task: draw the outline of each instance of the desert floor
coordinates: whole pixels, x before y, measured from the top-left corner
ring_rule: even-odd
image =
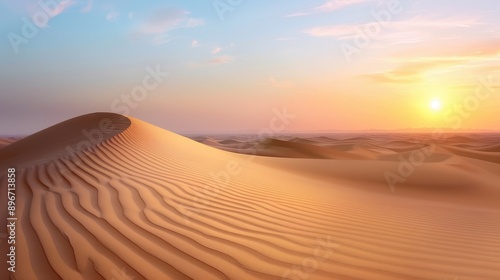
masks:
[[[69,120],[22,139],[5,138],[0,141],[0,219],[7,220],[7,168],[16,168],[16,272],[7,274],[7,253],[9,249],[6,227],[0,229],[1,279],[49,279],[376,279],[430,279],[441,280],[500,279],[500,135],[445,134],[281,135],[266,139],[245,135],[194,136],[189,139],[133,118],[107,113],[96,113]]]

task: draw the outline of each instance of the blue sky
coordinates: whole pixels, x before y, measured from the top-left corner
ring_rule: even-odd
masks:
[[[292,131],[449,126],[454,104],[462,104],[478,83],[478,77],[491,77],[490,94],[477,113],[463,121],[462,128],[500,129],[500,124],[488,120],[497,112],[500,102],[493,88],[498,86],[500,25],[497,16],[500,9],[500,3],[493,1],[423,1],[406,0],[236,1],[107,1],[87,0],[9,1],[1,0],[0,5],[0,49],[1,73],[0,134],[29,134],[74,116],[97,111],[113,111],[113,104],[141,84],[149,69],[158,67],[170,75],[147,93],[147,97],[128,108],[127,113],[175,132],[210,132],[255,131],[267,126],[274,109],[293,111],[298,117],[286,129]],[[356,44],[358,30],[369,28],[380,28],[367,44]],[[444,104],[441,114],[427,110],[427,102],[437,98]],[[390,14],[390,19],[377,23],[374,14]],[[26,22],[37,30],[26,35],[22,33]],[[345,45],[356,46],[357,52],[346,56]],[[50,5],[48,10],[43,8],[43,3]]]

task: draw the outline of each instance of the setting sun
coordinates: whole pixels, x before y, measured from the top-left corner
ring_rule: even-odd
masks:
[[[441,101],[438,99],[435,99],[431,100],[430,104],[430,108],[434,111],[439,111],[441,109],[442,105]]]

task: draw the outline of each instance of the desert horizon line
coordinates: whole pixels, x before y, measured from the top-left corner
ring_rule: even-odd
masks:
[[[356,129],[336,129],[300,130],[279,131],[272,134],[271,138],[277,136],[299,135],[342,134],[378,134],[382,133],[391,134],[431,134],[435,133],[446,134],[495,134],[500,133],[500,130],[491,129],[459,128],[458,129],[445,127],[417,127],[415,128],[408,127],[404,128],[398,128],[390,129],[378,128]],[[259,129],[255,129],[224,131],[178,131],[154,124],[154,123],[141,119],[142,120],[159,127],[177,134],[190,137],[199,136],[232,135],[243,135],[250,136],[259,134]],[[52,126],[77,117],[86,115],[88,114],[82,114],[55,123],[39,130],[24,134],[0,134],[0,137],[7,138],[23,138],[44,130]],[[93,112],[96,113],[108,113],[117,114],[111,112]],[[133,117],[128,115],[118,114],[127,117]]]

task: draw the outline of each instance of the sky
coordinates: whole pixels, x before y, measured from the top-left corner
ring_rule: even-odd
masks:
[[[427,0],[291,0],[119,1],[97,0],[0,0],[0,135],[27,135],[67,119],[91,112],[113,112],[132,116],[177,133],[257,132],[267,128],[279,132],[307,132],[382,129],[386,130],[428,128],[500,130],[498,115],[500,105],[500,1],[478,0],[435,1]]]

